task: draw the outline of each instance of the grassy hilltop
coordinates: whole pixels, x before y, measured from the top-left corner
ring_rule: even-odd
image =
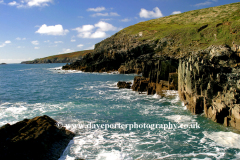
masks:
[[[85,51],[80,51],[69,53],[62,54],[58,55],[55,55],[47,57],[36,59],[32,61],[21,62],[24,63],[30,64],[37,63],[64,63],[73,62],[77,60],[82,59],[82,57],[89,53],[90,53],[94,50],[83,50]]]
[[[166,37],[174,39],[174,43],[177,43],[181,45],[181,47],[190,47],[194,48],[203,49],[211,45],[223,45],[225,44],[231,46],[233,41],[239,42],[240,38],[240,2],[216,7],[214,7],[198,10],[194,10],[180,14],[168,16],[139,23],[128,27],[124,29],[117,33],[116,38],[120,37],[124,34],[131,35],[136,35],[142,32],[142,37],[138,39],[142,41],[150,40],[157,41],[161,39]]]

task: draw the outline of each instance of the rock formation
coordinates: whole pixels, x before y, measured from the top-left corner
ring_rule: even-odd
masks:
[[[231,126],[240,129],[240,83],[240,58],[235,50],[232,51],[228,46],[211,46],[205,50],[194,53],[190,56],[179,60],[178,77],[178,83],[179,87],[178,89],[180,97],[185,103],[187,107],[192,113],[197,114],[205,113],[205,116],[211,119],[216,122],[221,123],[227,126]]]
[[[117,84],[117,85],[119,88],[119,89],[123,88],[127,88],[130,89],[131,88],[131,84],[133,83],[129,82],[119,81]]]
[[[135,77],[132,89],[141,92],[147,92],[147,94],[162,94],[162,90],[178,90],[180,97],[185,103],[190,111],[194,114],[199,114],[203,113],[214,121],[220,123],[240,129],[240,112],[239,107],[240,103],[239,96],[240,83],[239,76],[240,72],[239,67],[240,48],[238,44],[240,43],[240,32],[239,28],[240,24],[240,3],[234,3],[232,4],[192,11],[139,23],[135,25],[123,29],[114,35],[95,45],[94,51],[83,57],[83,59],[65,66],[62,69],[75,69],[87,72],[100,72],[117,71],[122,74],[135,73],[143,75]]]
[[[32,119],[24,119],[24,120],[12,125],[8,124],[5,125],[0,128],[0,159],[5,160],[23,159],[26,160],[55,160],[59,159],[71,139],[73,138],[74,134],[64,128],[60,128],[56,125],[56,121],[47,116],[39,116],[41,117],[36,117]]]

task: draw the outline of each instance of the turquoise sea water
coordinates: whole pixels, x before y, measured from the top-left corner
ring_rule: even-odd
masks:
[[[118,81],[133,81],[134,75],[109,74],[105,73],[85,73],[74,71],[66,71],[58,70],[63,64],[10,64],[8,65],[0,65],[0,126],[8,123],[13,124],[25,118],[32,118],[36,116],[47,115],[53,118],[68,129],[76,133],[75,137],[70,143],[59,160],[74,160],[76,157],[88,159],[104,160],[167,159],[203,160],[218,159],[240,159],[240,135],[234,129],[225,127],[213,122],[202,115],[192,115],[180,101],[177,92],[173,91],[167,91],[167,97],[161,97],[157,95],[150,95],[142,94],[126,89],[118,89],[116,85]],[[173,125],[178,127],[185,124],[185,128],[167,128],[159,127],[162,125]],[[101,125],[109,124],[113,127],[107,129],[99,127],[98,129],[96,124]],[[127,124],[131,125],[135,124],[135,128],[124,128]],[[119,128],[113,128],[114,125],[123,126]],[[159,126],[154,128],[155,123]],[[152,124],[152,128],[148,127]]]

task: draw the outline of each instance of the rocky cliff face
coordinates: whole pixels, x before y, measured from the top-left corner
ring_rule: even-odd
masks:
[[[12,125],[6,124],[0,128],[0,159],[5,160],[21,159],[28,160],[55,160],[59,159],[67,145],[74,135],[75,134],[71,132],[64,129],[66,128],[60,128],[56,125],[56,121],[47,116],[43,116],[39,117],[36,117],[32,119],[26,119],[17,123]]]
[[[178,75],[178,87],[179,94],[181,98],[185,103],[187,107],[192,113],[197,114],[205,113],[205,116],[211,119],[216,122],[221,123],[227,126],[231,126],[240,129],[240,72],[240,57],[238,56],[239,52],[234,48],[230,48],[226,46],[212,46],[207,49],[202,51],[196,52],[190,56],[179,60]]]

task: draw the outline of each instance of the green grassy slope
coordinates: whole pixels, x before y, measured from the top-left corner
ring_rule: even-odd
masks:
[[[51,59],[58,58],[58,59],[71,58],[83,57],[85,55],[90,52],[92,52],[92,50],[83,50],[85,51],[80,51],[69,53],[57,55],[50,56],[48,57],[40,58],[39,60],[47,59]]]
[[[181,48],[190,47],[199,49],[203,49],[211,45],[223,45],[225,44],[231,46],[233,41],[240,42],[240,2],[231,4],[215,7],[198,10],[191,11],[180,14],[165,17],[138,23],[138,24],[128,27],[120,31],[116,36],[121,38],[122,34],[132,35],[136,35],[142,32],[142,37],[138,39],[142,41],[149,40],[157,41],[163,38],[170,38],[174,39],[174,43],[180,44]]]

